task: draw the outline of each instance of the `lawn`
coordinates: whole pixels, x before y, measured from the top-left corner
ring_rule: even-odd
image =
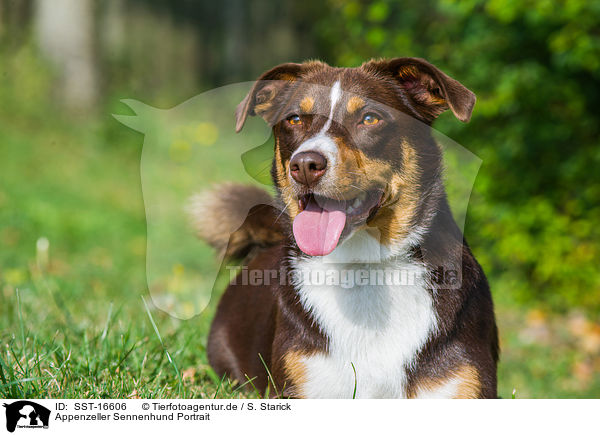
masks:
[[[0,397],[77,397],[88,398],[159,397],[239,397],[241,393],[216,377],[207,365],[204,347],[212,306],[206,312],[188,321],[177,320],[154,308],[146,286],[145,268],[146,228],[140,181],[139,165],[143,136],[120,125],[106,114],[100,122],[54,117],[50,120],[6,112],[0,121],[2,161],[0,175],[0,265]]]
[[[90,117],[62,114],[48,105],[46,110],[14,105],[0,109],[0,283],[0,397],[95,398],[202,398],[257,397],[257,392],[219,379],[207,364],[205,345],[215,300],[200,314],[186,320],[177,319],[156,308],[146,282],[146,224],[140,177],[140,161],[144,136],[125,127],[110,116],[111,110],[131,115],[124,106],[115,104],[108,110]],[[516,398],[577,397],[600,397],[600,331],[580,313],[554,314],[515,304],[507,294],[499,293],[491,282],[496,299],[502,351],[499,373],[499,395],[509,399],[516,389]]]

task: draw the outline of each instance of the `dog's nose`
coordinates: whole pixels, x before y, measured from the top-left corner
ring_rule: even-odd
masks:
[[[290,170],[292,178],[298,182],[309,187],[313,185],[322,177],[326,170],[327,165],[327,161],[324,155],[314,151],[307,151],[296,154],[290,161]]]

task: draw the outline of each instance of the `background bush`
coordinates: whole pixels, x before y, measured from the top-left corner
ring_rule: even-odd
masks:
[[[580,307],[595,314],[600,313],[600,269],[598,265],[600,241],[600,180],[597,169],[600,163],[599,129],[600,109],[600,2],[530,0],[521,2],[472,0],[466,1],[437,1],[330,2],[335,20],[320,20],[317,33],[328,56],[336,63],[347,66],[355,65],[372,56],[416,56],[426,58],[472,89],[478,97],[471,124],[461,126],[449,115],[443,116],[436,127],[479,156],[483,162],[472,199],[466,227],[467,237],[499,293],[522,303],[540,303],[560,312],[572,307]]]

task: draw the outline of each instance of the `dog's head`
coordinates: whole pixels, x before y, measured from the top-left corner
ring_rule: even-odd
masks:
[[[320,62],[279,65],[261,76],[236,111],[236,131],[241,130],[248,115],[260,115],[272,126],[275,139],[275,155],[272,172],[274,181],[287,212],[293,221],[293,233],[299,248],[308,255],[327,255],[345,238],[360,228],[377,229],[382,244],[388,246],[397,245],[411,237],[431,212],[428,208],[436,195],[441,195],[441,154],[429,131],[433,119],[449,108],[460,121],[468,122],[476,95],[423,59],[399,58],[391,60],[370,61],[357,68],[334,68]]]

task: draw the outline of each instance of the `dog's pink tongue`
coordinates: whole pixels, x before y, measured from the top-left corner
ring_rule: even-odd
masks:
[[[303,211],[296,216],[293,223],[293,233],[296,241],[300,249],[305,253],[312,256],[322,256],[331,253],[337,245],[341,234],[345,225],[346,215],[344,211],[335,209],[327,209],[319,207],[314,200],[311,200]]]

